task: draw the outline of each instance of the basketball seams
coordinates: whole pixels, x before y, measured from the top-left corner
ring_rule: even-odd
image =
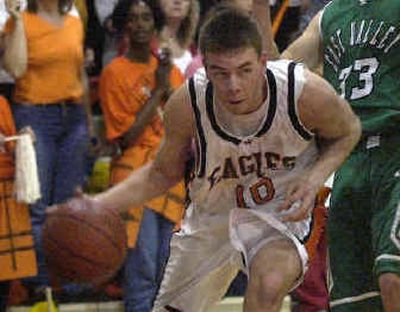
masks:
[[[111,271],[104,274],[98,274],[97,269],[95,278],[99,280],[106,279],[110,278],[113,274],[112,270],[113,268],[108,266],[103,263],[97,262],[93,260],[80,255],[76,253],[69,248],[63,246],[62,250],[64,253],[68,253],[68,256],[72,256],[76,261],[83,261],[90,266],[109,270]],[[88,277],[92,279],[93,274],[93,270],[87,270],[89,273],[89,275],[82,275],[82,272],[78,270],[73,266],[67,265],[69,266],[56,265],[57,272],[64,272],[59,276],[62,278],[76,282],[82,281],[86,281]],[[55,249],[59,246],[57,240],[48,237],[47,242],[48,246],[52,244]],[[50,264],[54,265],[53,261],[49,260]],[[65,269],[67,266],[67,272]]]
[[[88,258],[82,255],[75,252],[70,248],[66,247],[68,246],[63,246],[63,248],[62,249],[70,255],[77,259],[83,260],[87,263],[91,265],[97,266],[101,266],[107,269],[112,269],[112,266],[107,265],[102,262],[98,262],[94,260]],[[50,244],[52,244],[57,247],[59,246],[58,242],[57,240],[50,237],[48,237],[47,240]]]
[[[121,252],[121,250],[118,245],[111,236],[109,236],[107,232],[102,228],[94,225],[86,220],[67,213],[62,213],[58,212],[56,216],[48,215],[47,218],[60,217],[65,217],[84,224],[90,227],[95,230],[104,237],[109,240],[109,241],[114,248],[120,252]]]

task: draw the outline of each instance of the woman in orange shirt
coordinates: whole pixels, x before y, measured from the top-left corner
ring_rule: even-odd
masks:
[[[86,155],[88,144],[88,116],[84,104],[86,98],[85,85],[86,79],[83,68],[83,43],[84,37],[83,26],[80,19],[69,14],[73,0],[28,0],[27,11],[19,12],[19,0],[7,0],[6,3],[10,18],[5,26],[6,42],[4,57],[5,68],[14,76],[16,82],[12,108],[17,129],[30,125],[36,136],[36,152],[42,198],[30,208],[39,272],[36,278],[25,282],[33,287],[49,285],[41,244],[41,227],[45,220],[45,210],[47,206],[62,202],[73,195],[75,188],[83,184],[85,173]]]

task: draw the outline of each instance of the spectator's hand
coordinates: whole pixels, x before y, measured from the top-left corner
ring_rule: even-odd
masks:
[[[161,91],[165,97],[168,97],[171,91],[170,80],[170,75],[172,67],[171,52],[172,51],[168,48],[161,48],[158,56],[158,60],[159,62],[158,67],[155,74],[156,82],[156,90]]]
[[[5,151],[5,136],[4,134],[0,132],[0,153],[4,153]]]
[[[311,213],[315,205],[315,200],[318,192],[321,186],[319,183],[315,183],[308,181],[307,176],[297,178],[295,182],[288,184],[286,192],[286,197],[283,203],[278,207],[277,211],[282,221],[287,222],[296,222],[307,218]]]
[[[23,128],[19,131],[19,134],[29,134],[31,136],[32,142],[36,142],[36,138],[35,134],[33,130],[30,126],[27,126]]]
[[[6,0],[5,5],[6,3],[6,9],[9,14],[16,20],[19,20],[21,17],[21,1],[23,0]]]
[[[86,70],[90,70],[90,69],[94,68],[95,64],[95,54],[93,49],[91,48],[86,48],[85,52],[84,65],[84,66]]]
[[[104,27],[107,32],[111,34],[117,33],[116,32],[116,30],[113,24],[112,18],[110,17],[108,17],[105,21],[104,23]]]

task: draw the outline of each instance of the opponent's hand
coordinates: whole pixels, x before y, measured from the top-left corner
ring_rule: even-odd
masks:
[[[316,196],[321,186],[319,183],[315,183],[308,181],[307,177],[302,177],[297,179],[292,183],[287,186],[286,196],[284,202],[278,207],[277,211],[282,221],[287,222],[296,222],[305,219],[310,216],[314,207],[315,203]]]
[[[6,3],[6,9],[9,14],[16,20],[20,19],[21,17],[21,4],[22,6],[21,0],[6,0],[5,5]]]

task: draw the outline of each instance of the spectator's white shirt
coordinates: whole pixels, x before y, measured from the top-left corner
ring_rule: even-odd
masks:
[[[69,13],[70,14],[76,17],[80,17],[79,13],[75,5],[74,3]]]
[[[115,7],[118,2],[118,0],[95,0],[95,7],[97,15],[98,18],[101,25],[104,25],[105,20],[111,15]]]

